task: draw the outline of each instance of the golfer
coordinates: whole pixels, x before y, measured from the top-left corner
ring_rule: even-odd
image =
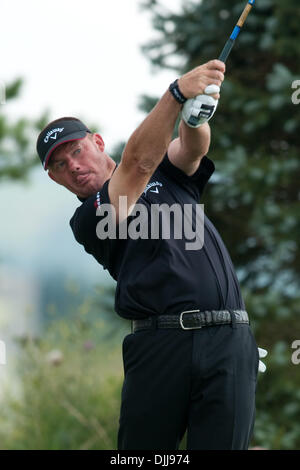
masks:
[[[210,84],[220,88],[224,78],[225,64],[218,60],[212,60],[190,71],[171,84],[151,112],[130,137],[118,166],[108,154],[102,137],[97,133],[92,133],[79,119],[66,117],[49,123],[38,136],[37,150],[42,163],[50,178],[76,195],[81,202],[70,222],[75,238],[116,280],[115,309],[118,315],[131,321],[132,332],[123,339],[124,382],[122,391],[118,441],[118,450],[176,450],[187,429],[187,449],[247,449],[253,428],[255,413],[255,395],[259,356],[232,261],[219,233],[203,211],[201,220],[199,205],[205,186],[215,169],[213,161],[207,157],[211,136],[208,121],[215,109],[204,106],[201,114],[201,125],[192,127],[187,124],[188,116],[179,123],[179,137],[172,140],[175,123],[184,106],[193,98],[204,94]],[[154,225],[155,210],[162,205],[182,210],[182,220],[189,221],[190,227],[178,236],[178,228],[182,227],[178,210],[174,216],[176,220],[166,237],[166,227]],[[220,96],[217,91],[212,97],[216,103]],[[197,224],[199,217],[203,224]]]

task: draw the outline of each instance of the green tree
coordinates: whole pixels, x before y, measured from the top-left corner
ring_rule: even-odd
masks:
[[[295,374],[298,367],[291,363],[291,343],[299,334],[300,295],[300,261],[299,238],[300,231],[299,192],[300,167],[299,158],[300,139],[299,132],[299,107],[292,103],[292,83],[300,77],[300,66],[297,58],[300,51],[300,10],[298,0],[259,0],[247,20],[227,63],[226,75],[217,112],[211,122],[212,142],[209,156],[215,162],[216,170],[204,197],[205,211],[222,235],[235,264],[258,344],[269,349],[268,372],[258,382],[257,417],[254,442],[272,448],[300,448],[300,435],[299,374]],[[166,8],[163,1],[144,0],[141,7],[151,12],[156,37],[142,48],[155,67],[174,69],[178,75],[219,55],[245,5],[245,1],[223,2],[219,0],[210,0],[182,2],[181,12],[175,13]],[[141,104],[147,112],[155,100],[144,96]]]
[[[38,120],[34,121],[27,118],[20,118],[11,123],[6,114],[6,104],[19,97],[22,84],[22,79],[17,79],[5,86],[2,83],[1,92],[0,117],[0,180],[25,180],[28,176],[30,171],[38,162],[33,144],[35,135],[43,128],[47,120],[47,113],[44,113]]]

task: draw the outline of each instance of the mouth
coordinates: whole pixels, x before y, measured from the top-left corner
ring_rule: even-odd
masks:
[[[88,180],[90,175],[88,172],[87,174],[83,174],[79,175],[75,178],[75,182],[77,185],[81,185],[85,184]]]

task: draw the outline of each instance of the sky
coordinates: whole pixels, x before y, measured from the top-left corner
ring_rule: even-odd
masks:
[[[25,79],[20,97],[3,105],[5,114],[12,122],[18,117],[38,118],[47,108],[51,119],[68,115],[74,115],[86,120],[87,124],[98,126],[106,144],[108,154],[117,143],[128,138],[145,116],[136,109],[139,97],[143,93],[160,96],[176,77],[173,70],[154,74],[149,61],[141,52],[141,46],[156,35],[151,24],[150,14],[140,9],[140,0],[115,0],[105,1],[87,0],[83,3],[76,0],[28,0],[24,2],[12,0],[1,0],[1,21],[0,44],[1,59],[0,82],[8,84],[18,77]],[[45,267],[44,258],[49,263],[58,267],[74,262],[83,263],[88,272],[92,270],[92,276],[99,272],[98,266],[75,244],[68,222],[79,203],[76,197],[50,180],[39,166],[32,173],[29,186],[18,183],[2,183],[0,187],[1,241],[0,259],[21,268],[32,269]],[[164,5],[176,12],[180,6],[181,0],[164,0]],[[63,246],[64,256],[60,253]]]
[[[174,71],[154,72],[149,61],[141,52],[141,46],[157,35],[152,28],[150,14],[139,9],[140,0],[58,0],[16,0],[1,0],[0,52],[1,56],[0,83],[9,84],[18,77],[25,79],[20,96],[15,100],[1,105],[3,113],[13,123],[19,116],[35,119],[48,109],[50,119],[71,115],[79,117],[89,124],[97,126],[105,141],[108,154],[119,141],[126,141],[145,116],[136,109],[141,94],[161,96],[176,77]],[[39,165],[31,174],[29,184],[9,182],[0,184],[0,341],[4,334],[2,326],[8,320],[1,318],[1,312],[14,312],[14,318],[21,318],[32,302],[38,302],[40,277],[47,273],[64,271],[69,278],[77,280],[84,278],[94,284],[110,282],[110,276],[97,263],[75,240],[69,226],[69,220],[80,203],[76,197],[50,180]],[[181,0],[163,0],[164,5],[176,12],[180,8]],[[20,322],[11,320],[17,327]]]
[[[144,93],[162,95],[172,79],[176,78],[175,73],[170,71],[153,75],[149,60],[141,54],[140,47],[156,34],[151,25],[150,14],[140,9],[140,0],[87,0],[83,2],[76,0],[28,0],[24,2],[17,0],[1,0],[1,23],[0,44],[1,58],[0,81],[7,83],[19,76],[25,78],[22,96],[13,105],[7,104],[7,109],[14,115],[18,114],[37,117],[46,109],[50,109],[50,119],[68,115],[78,115],[89,122],[99,126],[108,147],[122,139],[127,140],[144,116],[137,110],[138,96]],[[163,3],[174,11],[179,8],[181,0],[163,0]]]

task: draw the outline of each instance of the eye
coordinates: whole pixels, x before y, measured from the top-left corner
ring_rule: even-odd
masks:
[[[56,170],[60,170],[64,168],[65,162],[63,161],[59,161],[55,163],[54,167]]]
[[[73,155],[79,154],[81,151],[80,147],[79,149],[78,147],[75,151],[74,149]]]

